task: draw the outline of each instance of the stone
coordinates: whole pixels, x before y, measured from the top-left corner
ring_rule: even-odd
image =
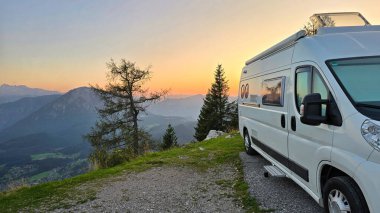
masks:
[[[207,135],[205,140],[207,140],[211,139],[216,138],[224,134],[226,134],[222,131],[214,130],[210,130],[208,134],[209,135]]]

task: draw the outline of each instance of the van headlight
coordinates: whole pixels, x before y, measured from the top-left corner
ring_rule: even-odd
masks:
[[[378,151],[380,151],[380,126],[377,125],[369,120],[365,120],[363,124],[362,123],[361,132],[365,140],[373,147]]]

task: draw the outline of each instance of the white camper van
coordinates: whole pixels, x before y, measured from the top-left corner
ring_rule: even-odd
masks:
[[[241,74],[239,98],[239,128],[244,140],[247,154],[260,154],[273,164],[265,167],[272,176],[287,176],[299,185],[329,212],[380,212],[380,26],[371,26],[365,18],[358,13],[330,13],[328,14],[316,14],[311,18],[318,30],[315,35],[308,35],[302,30],[246,62]]]

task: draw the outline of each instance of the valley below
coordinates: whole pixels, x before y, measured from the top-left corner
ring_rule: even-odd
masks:
[[[64,94],[60,94],[56,92],[43,90],[30,89],[30,94],[26,86],[17,86],[1,85],[0,90],[0,99],[4,101],[0,105],[0,191],[16,188],[25,185],[33,185],[54,180],[60,180],[87,172],[90,168],[87,158],[91,150],[90,144],[83,137],[95,123],[98,118],[97,109],[102,108],[102,102],[90,88],[82,87],[74,89]],[[168,125],[171,124],[175,130],[179,144],[184,144],[194,140],[193,136],[197,118],[203,101],[203,95],[196,95],[188,97],[172,98],[167,98],[157,103],[149,105],[146,113],[140,115],[140,126],[149,133],[155,142],[159,143]],[[12,99],[1,98],[4,96],[8,97],[11,95],[6,95],[6,91],[19,91],[23,91],[12,95]]]

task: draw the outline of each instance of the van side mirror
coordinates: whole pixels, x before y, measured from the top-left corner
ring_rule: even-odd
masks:
[[[317,126],[327,121],[327,118],[324,116],[322,116],[322,104],[327,104],[327,100],[323,100],[321,99],[321,95],[318,93],[313,93],[305,96],[301,105],[300,109],[301,119],[300,117],[301,122],[308,125]]]

